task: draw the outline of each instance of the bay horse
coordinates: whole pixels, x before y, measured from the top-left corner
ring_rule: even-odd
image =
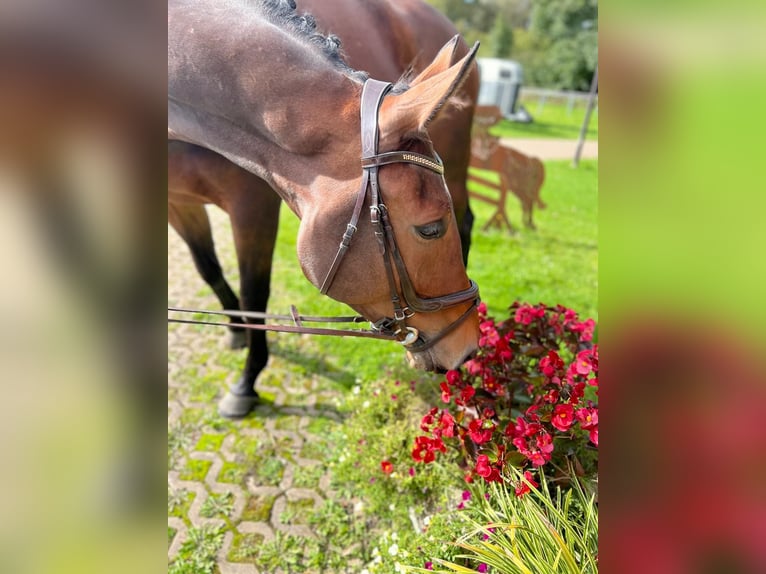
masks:
[[[439,158],[428,136],[452,118],[441,111],[455,107],[454,96],[472,72],[476,48],[467,52],[457,36],[453,37],[415,77],[390,85],[350,68],[340,57],[338,39],[317,33],[313,18],[297,13],[294,2],[273,0],[257,3],[172,0],[168,5],[168,62],[169,220],[189,245],[198,268],[227,308],[239,308],[215,258],[204,203],[215,203],[230,215],[242,279],[242,309],[264,310],[268,298],[271,261],[280,198],[300,219],[297,253],[304,275],[325,294],[350,306],[381,329],[388,329],[404,344],[411,366],[429,371],[455,368],[476,350],[478,335],[477,288],[465,273],[459,229]],[[224,416],[244,416],[257,403],[255,380],[269,356],[264,333],[248,331],[250,351],[242,376],[218,406]],[[371,212],[369,220],[360,216],[363,207]]]

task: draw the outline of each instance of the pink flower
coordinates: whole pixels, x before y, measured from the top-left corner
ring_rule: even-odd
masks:
[[[529,305],[521,305],[516,311],[514,318],[515,322],[525,325],[531,324],[533,320],[544,316],[545,312],[545,308],[541,305],[540,307],[536,308]]]
[[[597,447],[598,445],[598,428],[596,425],[596,427],[590,430],[589,433],[589,438]]]
[[[554,409],[551,421],[551,424],[560,431],[565,432],[571,427],[574,421],[574,410],[571,404],[559,404]]]
[[[465,501],[469,500],[471,497],[471,492],[467,490],[464,490],[462,493],[462,500]]]
[[[482,321],[479,326],[481,335],[478,343],[480,347],[495,347],[500,340],[500,336],[497,331],[494,321],[490,320]]]
[[[478,572],[482,574],[486,573],[487,569],[487,564],[483,563],[480,563],[477,568],[477,572]]]
[[[470,375],[479,375],[482,371],[483,367],[481,362],[475,359],[470,359],[472,360],[467,361],[464,365]]]
[[[575,372],[579,375],[586,376],[593,370],[593,366],[591,361],[592,357],[592,354],[590,350],[579,352],[574,363],[574,368]]]
[[[581,428],[584,430],[590,430],[598,426],[598,410],[594,408],[583,408],[576,411],[575,415],[580,424]]]
[[[534,466],[542,466],[550,460],[550,455],[546,455],[538,451],[533,451],[528,458]]]
[[[408,471],[408,473],[410,477],[414,477],[416,473],[414,467],[410,467]]]
[[[393,471],[393,465],[390,461],[386,460],[385,460],[381,462],[381,468],[384,474],[391,474]]]
[[[433,570],[433,564],[431,561],[427,561],[426,563],[425,561],[424,568],[427,570]]]

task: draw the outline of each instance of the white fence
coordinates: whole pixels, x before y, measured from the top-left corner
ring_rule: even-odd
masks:
[[[527,109],[532,115],[541,114],[547,102],[566,105],[568,115],[572,113],[576,107],[586,108],[589,92],[584,92],[556,90],[532,87],[522,86],[520,92],[519,102],[528,107],[536,103],[537,109]],[[598,107],[598,95],[596,95],[594,113],[597,113]]]

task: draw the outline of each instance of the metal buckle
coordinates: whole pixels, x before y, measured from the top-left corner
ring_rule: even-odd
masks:
[[[403,307],[405,308],[398,310],[400,311],[395,310],[394,315],[394,321],[403,321],[414,316],[415,312],[408,307]]]
[[[374,322],[370,322],[370,326],[372,330],[383,333],[394,334],[393,329],[395,323],[394,319],[388,317],[384,317]]]

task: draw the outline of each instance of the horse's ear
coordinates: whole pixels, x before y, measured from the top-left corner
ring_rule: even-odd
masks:
[[[413,84],[422,81],[444,71],[456,63],[457,49],[459,45],[460,35],[456,35],[444,45],[431,63],[409,83]]]
[[[410,83],[409,88],[403,93],[386,97],[380,111],[380,125],[383,133],[421,131],[432,121],[444,106],[457,91],[470,72],[472,64],[479,46],[478,41],[464,57],[451,65],[458,42],[458,35],[445,45],[430,65]]]

